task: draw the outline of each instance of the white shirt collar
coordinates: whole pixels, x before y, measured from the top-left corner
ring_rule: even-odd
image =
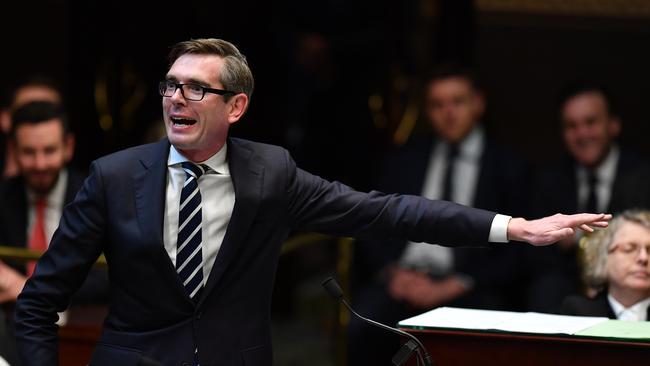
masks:
[[[614,181],[616,173],[617,166],[620,155],[620,150],[617,144],[613,144],[610,149],[609,153],[603,161],[599,166],[595,168],[595,174],[597,179],[599,183],[608,184]],[[580,164],[578,168],[579,179],[584,179],[586,182],[588,175],[588,169]]]
[[[208,165],[212,170],[221,175],[229,175],[229,168],[227,162],[227,144],[223,144],[225,145],[216,153],[206,160],[201,162],[195,162],[198,163]],[[184,156],[172,145],[170,145],[170,150],[168,160],[168,166],[172,166],[177,165],[189,160]]]
[[[620,303],[613,297],[608,293],[608,300],[617,319],[624,320],[646,321],[647,313],[648,308],[650,305],[650,297],[643,300],[627,308]]]
[[[459,154],[458,158],[472,161],[479,160],[483,151],[484,139],[484,132],[482,126],[477,126],[471,130],[471,131],[462,141],[458,143]],[[443,143],[448,150],[449,144],[443,141]]]

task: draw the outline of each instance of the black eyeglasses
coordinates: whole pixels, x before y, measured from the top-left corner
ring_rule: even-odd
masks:
[[[236,92],[220,89],[209,88],[193,83],[183,84],[168,80],[159,82],[159,92],[162,97],[171,97],[179,87],[182,95],[186,100],[195,101],[199,101],[203,99],[206,92],[220,95],[233,94],[238,94]]]

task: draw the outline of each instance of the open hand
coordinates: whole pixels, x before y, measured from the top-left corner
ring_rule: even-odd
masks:
[[[535,220],[526,220],[522,218],[515,218],[511,219],[508,225],[508,240],[524,241],[538,246],[551,244],[556,242],[573,236],[576,230],[582,230],[586,232],[593,232],[595,228],[606,228],[613,215],[609,214],[594,214],[580,213],[582,214],[567,215],[559,214]]]

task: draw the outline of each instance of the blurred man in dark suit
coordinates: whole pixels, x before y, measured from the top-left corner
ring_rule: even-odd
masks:
[[[536,179],[531,208],[533,216],[554,212],[573,213],[585,210],[614,213],[633,208],[650,208],[650,170],[647,162],[635,154],[620,147],[616,141],[623,126],[609,92],[606,88],[595,83],[581,81],[570,84],[561,93],[559,101],[559,114],[561,121],[562,135],[568,154],[564,159],[542,170]],[[568,238],[559,245],[528,253],[528,264],[532,271],[532,278],[528,290],[528,306],[530,310],[546,312],[557,312],[562,301],[566,296],[580,291],[579,272],[576,254],[576,238]]]
[[[445,66],[436,71],[426,86],[424,113],[435,134],[409,143],[390,157],[383,172],[381,190],[387,192],[402,192],[419,195],[432,199],[442,199],[480,208],[522,214],[525,208],[528,171],[525,162],[508,149],[488,138],[481,122],[485,108],[485,98],[471,72],[460,68]],[[398,240],[383,243],[360,243],[355,253],[356,269],[366,272],[354,301],[360,312],[389,325],[420,312],[440,305],[450,305],[488,309],[517,310],[519,305],[517,266],[519,251],[513,245],[508,248],[493,246],[486,250],[471,248],[448,248]],[[369,328],[353,319],[350,328],[350,364],[385,362],[395,350],[394,338]]]
[[[9,134],[11,130],[11,113],[18,108],[30,102],[37,101],[46,101],[58,104],[62,104],[62,94],[57,84],[53,81],[47,78],[38,76],[33,76],[22,82],[13,90],[9,98],[8,105],[0,110],[0,170],[2,177],[11,177],[16,176],[19,172],[14,156],[14,150],[11,145],[11,139],[9,139]]]
[[[41,252],[45,251],[61,217],[64,205],[72,201],[83,182],[85,176],[66,166],[72,157],[74,149],[74,138],[68,127],[65,114],[59,104],[47,102],[30,102],[16,109],[12,115],[12,127],[10,135],[15,158],[20,174],[13,178],[3,181],[0,185],[0,245],[27,248]],[[10,264],[0,261],[0,302],[11,308],[27,279],[34,272],[35,261],[26,265]],[[87,282],[72,300],[76,303],[93,302],[105,302],[107,298],[107,277],[104,270],[92,271]]]

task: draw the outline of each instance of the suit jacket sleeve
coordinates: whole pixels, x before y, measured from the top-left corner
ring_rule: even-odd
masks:
[[[103,246],[104,222],[104,203],[101,173],[97,164],[93,163],[91,173],[73,203],[65,208],[59,227],[55,233],[48,249],[39,261],[33,275],[27,282],[17,301],[16,308],[16,335],[19,352],[26,365],[58,365],[58,345],[56,321],[58,317],[56,313],[66,309],[72,295],[81,285],[91,267],[101,253]]]
[[[464,245],[482,245],[487,243],[494,212],[471,208],[446,201],[433,201],[417,196],[393,194],[388,195],[377,191],[366,193],[355,191],[339,182],[330,182],[299,169],[287,154],[286,159],[288,177],[289,217],[291,226],[296,229],[314,231],[339,236],[350,236],[367,239],[382,239],[401,238],[416,242],[438,243],[451,246]]]

